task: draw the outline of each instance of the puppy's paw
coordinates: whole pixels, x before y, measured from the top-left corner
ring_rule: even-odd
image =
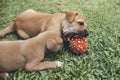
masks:
[[[9,75],[9,73],[5,73],[5,77],[8,77]]]
[[[61,67],[63,64],[63,63],[59,61],[55,61],[57,67]]]
[[[4,77],[8,77],[9,75],[9,73],[1,73],[0,76]]]

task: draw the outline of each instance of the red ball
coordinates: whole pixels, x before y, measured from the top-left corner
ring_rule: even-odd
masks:
[[[72,38],[68,40],[69,44],[69,46],[70,48],[73,53],[78,54],[85,53],[87,49],[87,42],[85,38],[77,36],[76,36],[72,37]]]

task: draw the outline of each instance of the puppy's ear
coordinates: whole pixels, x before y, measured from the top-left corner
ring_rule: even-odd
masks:
[[[67,18],[68,22],[72,23],[70,22],[73,22],[76,16],[77,15],[79,14],[75,11],[69,10],[71,11],[67,11],[65,12],[66,16],[66,20]]]
[[[51,39],[50,38],[47,42],[47,47],[49,51],[56,52],[56,48],[57,44],[55,40]]]

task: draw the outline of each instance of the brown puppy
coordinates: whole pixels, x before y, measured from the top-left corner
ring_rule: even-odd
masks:
[[[28,10],[27,10],[22,13],[18,16],[16,18],[9,26],[0,32],[0,37],[4,37],[7,34],[11,32],[16,31],[20,37],[24,39],[29,39],[27,38],[33,37],[37,35],[42,32],[47,31],[51,31],[51,30],[59,33],[63,32],[64,35],[65,33],[65,35],[70,33],[74,33],[81,34],[81,36],[85,37],[89,34],[88,33],[86,29],[87,24],[86,23],[85,19],[83,15],[75,11],[67,11],[64,13],[49,14],[45,13],[40,13],[30,9]]]
[[[28,71],[36,71],[45,69],[50,68],[56,68],[61,66],[61,62],[57,61],[50,62],[48,61],[40,62],[43,60],[45,53],[46,49],[45,51],[46,47],[49,51],[56,52],[61,48],[62,44],[63,41],[62,41],[61,37],[57,36],[60,35],[56,33],[51,31],[47,31],[45,32],[44,32],[33,38],[27,40],[11,41],[4,41],[0,42],[0,73],[5,72],[9,72],[17,70],[21,68],[22,69],[24,69]]]

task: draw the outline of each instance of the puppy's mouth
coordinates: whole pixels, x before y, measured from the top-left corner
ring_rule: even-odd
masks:
[[[80,37],[78,34],[78,33],[69,32],[65,32],[63,36],[63,40],[66,42],[70,41],[73,37],[75,37],[79,36]]]
[[[67,31],[63,33],[63,40],[65,41],[69,40],[74,37],[85,38],[89,35],[87,30],[85,29],[86,30],[78,31]]]
[[[68,38],[75,36],[83,37],[87,37],[89,34],[87,30],[85,29],[86,30],[78,31],[68,31],[64,33],[65,38],[66,37],[70,37]]]
[[[65,32],[64,35],[65,38],[70,38],[76,35],[78,35],[78,33],[72,32]]]

